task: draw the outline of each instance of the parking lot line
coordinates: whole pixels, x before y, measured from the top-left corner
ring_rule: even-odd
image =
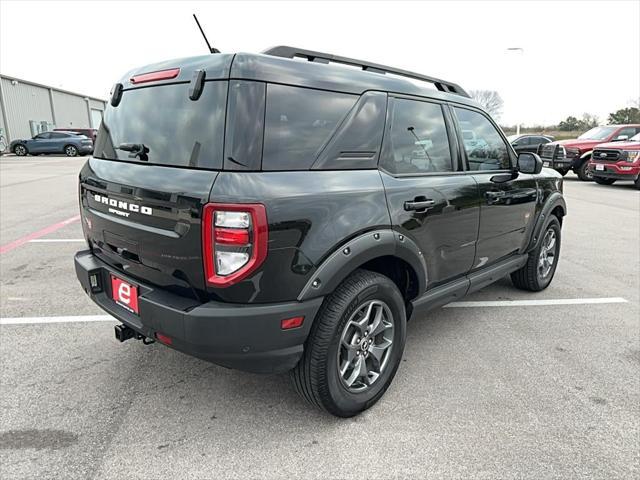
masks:
[[[37,231],[24,236],[7,244],[0,246],[0,254],[6,253],[24,244],[54,232],[66,226],[79,220],[81,215],[77,215],[68,219],[55,223]]]
[[[592,298],[558,299],[524,300],[502,301],[479,301],[455,302],[444,306],[444,308],[464,307],[498,307],[531,306],[566,305],[597,304],[628,303],[626,299],[619,297],[610,297],[608,298]],[[41,317],[26,317],[0,318],[0,325],[44,324],[87,322],[118,321],[117,319],[109,315],[84,315],[82,316],[63,316]]]
[[[29,240],[29,243],[65,243],[67,242],[71,243],[80,242],[85,242],[85,239],[81,238],[73,239],[45,239],[39,238],[41,239],[37,239]]]
[[[627,303],[626,299],[619,297],[611,297],[607,298],[584,298],[560,299],[517,300],[489,301],[463,301],[451,303],[444,306],[444,308],[459,308],[482,307],[504,307],[527,306],[571,305],[594,304]]]

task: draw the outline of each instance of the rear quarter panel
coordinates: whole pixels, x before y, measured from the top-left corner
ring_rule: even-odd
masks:
[[[300,292],[320,263],[342,244],[360,233],[391,224],[381,179],[378,170],[349,171],[238,172],[221,172],[214,185],[210,197],[210,202],[251,203],[263,203],[266,208],[269,227],[268,255],[262,267],[249,278],[228,288],[216,289],[215,294],[224,301],[233,302],[263,303],[294,300]]]

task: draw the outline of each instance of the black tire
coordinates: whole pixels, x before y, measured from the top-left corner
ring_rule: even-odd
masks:
[[[561,227],[558,218],[554,215],[550,215],[539,237],[535,248],[529,253],[529,257],[526,264],[518,270],[511,274],[511,279],[514,285],[519,289],[537,292],[543,290],[551,283],[557,267],[560,255],[561,237]],[[555,249],[553,252],[554,259],[550,270],[544,276],[540,270],[539,264],[543,248],[545,247],[545,239],[551,230],[555,236]]]
[[[594,176],[593,179],[595,182],[596,183],[602,185],[612,185],[614,182],[615,184],[616,179],[605,178],[601,177]]]
[[[563,177],[566,176],[569,171],[570,170],[558,170],[558,171]]]
[[[589,159],[588,158],[583,161],[583,162],[575,171],[575,172],[581,181],[592,181],[593,179],[593,174],[590,172],[588,167],[589,163]]]
[[[634,182],[634,185],[636,189],[640,190],[640,175],[639,175]]]
[[[339,417],[351,417],[374,405],[383,395],[391,383],[400,363],[404,348],[406,336],[406,316],[404,300],[396,285],[387,277],[374,272],[363,270],[356,270],[339,285],[334,292],[327,297],[317,315],[306,343],[304,353],[299,363],[291,372],[291,377],[295,390],[309,403]],[[389,308],[384,311],[392,316],[392,343],[385,355],[379,375],[368,385],[361,386],[362,391],[352,391],[345,381],[346,374],[338,371],[338,366],[346,347],[341,341],[354,324],[353,319],[371,303],[377,306],[385,306]],[[373,362],[377,356],[362,348],[362,355],[353,353],[353,362],[365,361]],[[382,333],[368,337],[370,342],[388,334]],[[359,340],[348,344],[360,351]],[[366,343],[366,334],[360,338]],[[348,365],[351,361],[346,361],[344,365]],[[355,366],[350,372],[355,372]]]
[[[21,144],[17,144],[19,145],[15,145],[13,149],[13,153],[18,156],[26,156],[29,152],[26,146]]]
[[[64,148],[64,152],[66,156],[70,157],[74,157],[78,155],[78,150],[76,146],[72,145],[66,145]]]

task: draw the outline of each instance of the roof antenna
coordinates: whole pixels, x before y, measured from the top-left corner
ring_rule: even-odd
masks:
[[[195,14],[193,14],[193,17],[204,39],[211,54],[220,53],[220,50],[217,49],[211,46],[199,22]]]

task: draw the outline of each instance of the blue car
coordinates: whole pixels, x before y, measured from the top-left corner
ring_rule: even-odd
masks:
[[[54,131],[41,133],[28,140],[15,140],[10,143],[10,151],[19,156],[46,154],[64,154],[71,157],[93,153],[93,142],[88,137],[71,132]]]

